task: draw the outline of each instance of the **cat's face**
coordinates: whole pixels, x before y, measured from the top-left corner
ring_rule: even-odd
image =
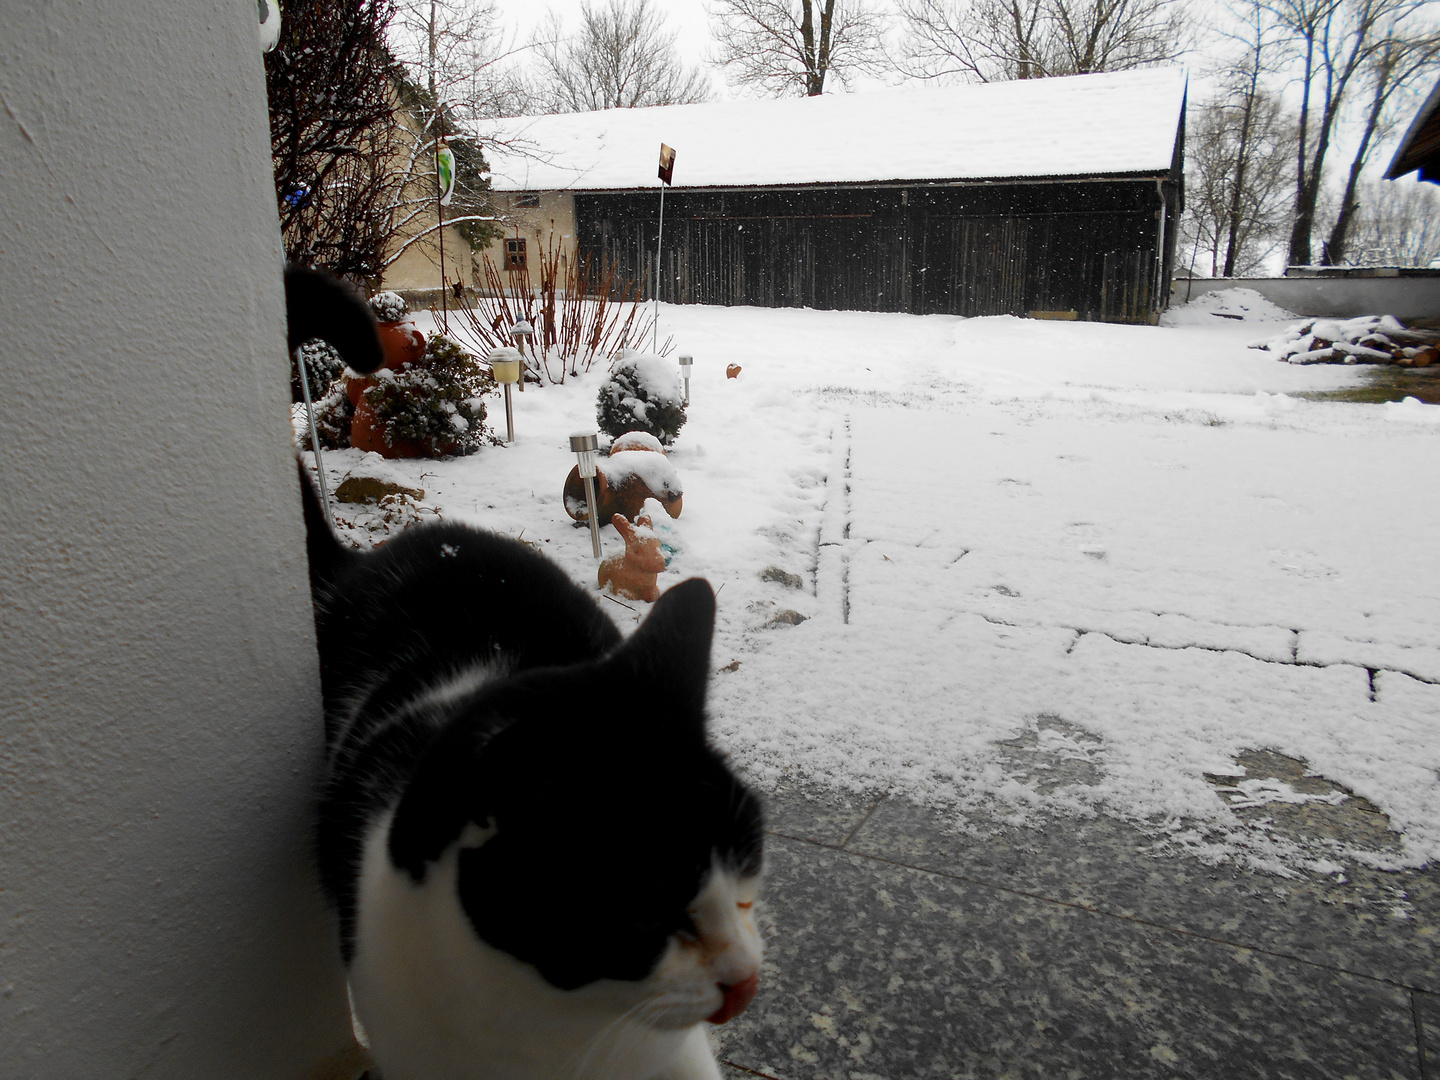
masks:
[[[429,748],[409,782],[388,831],[388,862],[420,886],[449,851],[455,859],[452,889],[472,933],[487,946],[532,969],[555,992],[614,987],[650,1029],[679,1030],[709,1019],[721,1023],[742,1011],[756,991],[761,949],[754,917],[762,861],[763,813],[758,799],[706,740],[704,706],[714,596],[702,581],[678,585],[662,598],[643,627],[612,653],[592,663],[534,670],[498,680],[451,704],[457,715]]]
[[[703,744],[666,748],[664,738],[638,743],[570,742],[563,753],[549,755],[548,767],[527,769],[530,783],[486,785],[495,795],[486,823],[493,832],[483,844],[460,852],[457,881],[464,912],[482,940],[533,966],[550,985],[566,991],[606,978],[662,987],[671,1003],[656,1014],[675,1015],[680,1027],[742,1009],[758,972],[760,945],[753,918],[761,866],[761,812],[757,798],[727,770],[722,760]]]
[[[737,873],[717,861],[707,881],[687,911],[694,929],[673,934],[646,987],[652,997],[645,1007],[647,1023],[658,1028],[682,1028],[704,1020],[722,1024],[743,1012],[758,989],[762,943],[755,919],[755,905],[759,891],[759,877]]]

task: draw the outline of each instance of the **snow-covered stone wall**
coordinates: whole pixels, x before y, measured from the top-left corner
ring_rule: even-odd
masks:
[[[1440,317],[1440,277],[1349,277],[1345,278],[1283,277],[1279,278],[1218,278],[1174,279],[1171,286],[1171,304],[1183,304],[1206,293],[1235,288],[1254,290],[1278,306],[1297,315],[1346,318],[1366,315],[1391,314],[1406,322]]]
[[[308,867],[310,786],[321,750],[318,678],[289,424],[281,268],[254,0],[54,2],[8,5],[0,49],[0,434],[4,441],[0,541],[0,1074],[19,1077],[308,1077],[346,1051],[350,1035],[332,929]]]

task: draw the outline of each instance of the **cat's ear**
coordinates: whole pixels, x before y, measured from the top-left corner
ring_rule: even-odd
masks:
[[[673,704],[681,716],[702,714],[709,675],[710,655],[716,611],[715,595],[708,582],[699,578],[692,578],[672,587],[659,597],[645,623],[617,650],[612,662],[658,695],[657,699]]]

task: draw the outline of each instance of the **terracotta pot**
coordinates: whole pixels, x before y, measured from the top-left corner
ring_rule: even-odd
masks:
[[[598,471],[595,478],[597,509],[597,516],[602,522],[617,514],[633,520],[639,515],[647,498],[657,498],[672,519],[679,518],[683,508],[683,494],[652,491],[641,478],[632,474],[621,484],[612,486],[604,472]],[[564,484],[562,501],[567,512],[574,520],[583,521],[589,518],[583,482],[577,465],[572,468]]]
[[[408,318],[393,322],[378,322],[378,331],[385,359],[383,366],[397,370],[407,363],[418,363],[424,355],[426,344],[425,336]]]
[[[346,392],[348,400],[353,407],[358,407],[362,404],[364,391],[376,383],[375,379],[368,377],[358,377],[346,379]]]
[[[415,458],[428,456],[428,451],[422,444],[406,440],[400,440],[393,444],[385,438],[382,425],[377,421],[373,408],[362,397],[356,405],[351,424],[351,446],[364,452],[376,452],[387,458]]]

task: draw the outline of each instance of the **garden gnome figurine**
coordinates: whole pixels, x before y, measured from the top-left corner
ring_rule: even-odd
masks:
[[[617,596],[653,603],[661,595],[657,583],[657,575],[665,570],[666,565],[659,538],[653,530],[651,518],[643,514],[638,516],[634,526],[622,515],[617,513],[612,516],[612,523],[624,540],[626,549],[624,555],[611,556],[602,562],[598,570],[598,581],[601,587]]]

